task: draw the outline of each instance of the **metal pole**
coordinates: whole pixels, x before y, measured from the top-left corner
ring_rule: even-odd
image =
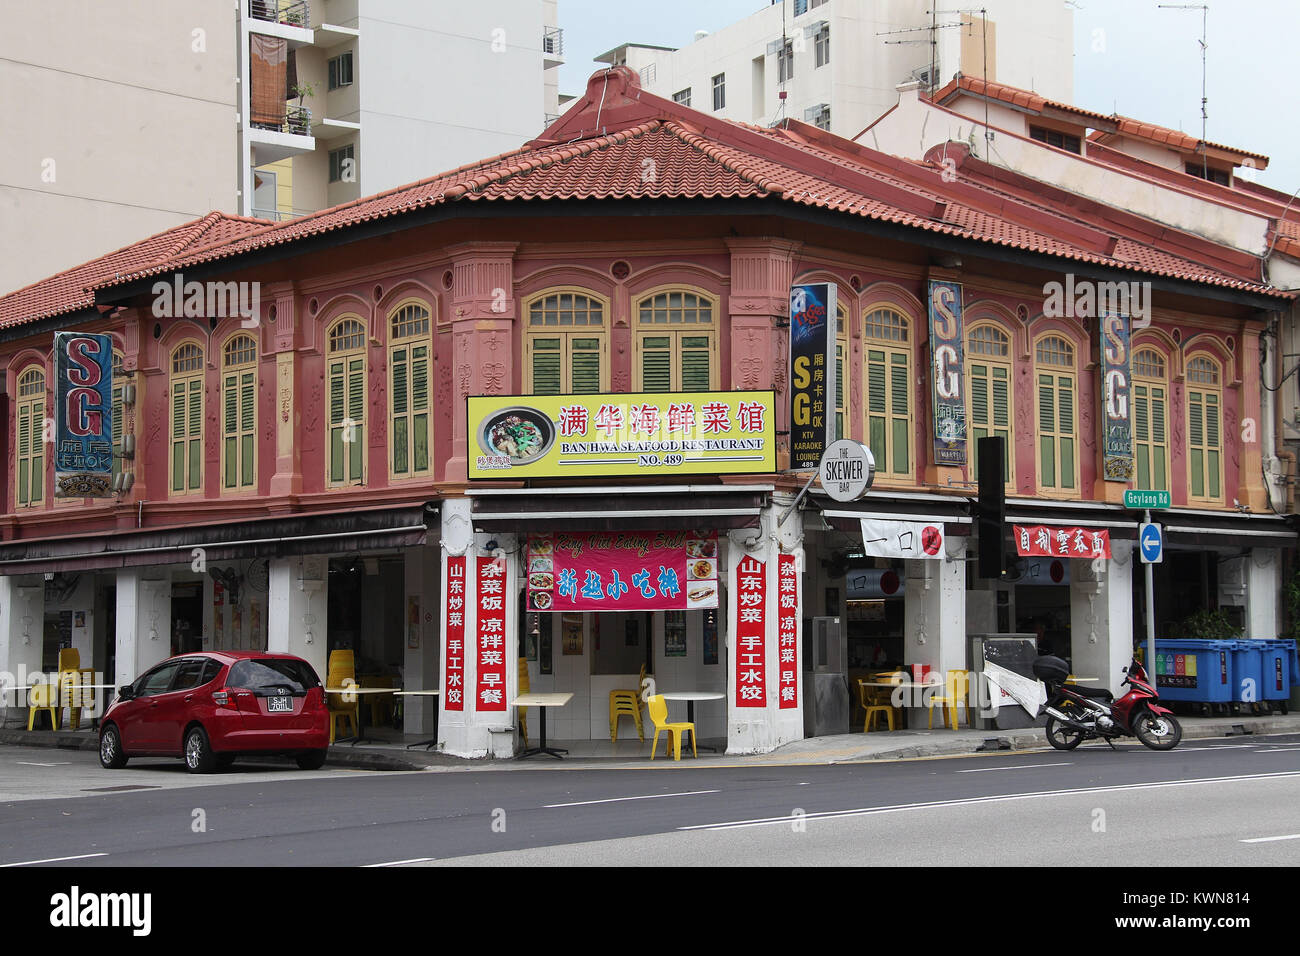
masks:
[[[1151,683],[1152,687],[1156,687],[1156,656],[1154,618],[1153,567],[1151,563],[1146,563],[1145,570],[1147,647],[1148,677]],[[1148,508],[1144,512],[1146,524],[1151,522],[1151,513]],[[1139,538],[1139,557],[1141,557],[1141,542]]]

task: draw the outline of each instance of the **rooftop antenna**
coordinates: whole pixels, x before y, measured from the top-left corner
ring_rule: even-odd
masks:
[[[1164,9],[1201,10],[1203,19],[1202,32],[1200,43],[1202,62],[1202,96],[1201,101],[1202,123],[1202,134],[1198,149],[1202,153],[1203,169],[1203,178],[1208,179],[1207,138],[1207,119],[1206,73],[1208,10],[1208,4],[1158,4],[1158,7]]]
[[[940,10],[936,8],[928,11],[931,15],[931,23],[927,26],[876,32],[875,36],[891,36],[926,31],[929,35],[929,39],[903,39],[882,41],[887,45],[927,43],[931,46],[930,66],[926,93],[933,93],[940,85],[936,78],[937,66],[937,30],[942,29],[962,28],[967,25],[963,23],[937,23],[937,14],[962,13],[966,11],[952,10]]]

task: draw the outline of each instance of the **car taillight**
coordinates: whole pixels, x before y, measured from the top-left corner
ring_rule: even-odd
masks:
[[[213,692],[213,702],[219,706],[234,706],[233,694],[227,689],[223,689]]]

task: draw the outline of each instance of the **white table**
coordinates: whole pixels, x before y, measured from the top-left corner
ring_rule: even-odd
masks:
[[[660,695],[666,700],[685,700],[688,705],[688,722],[692,724],[692,735],[697,737],[697,732],[694,726],[695,722],[694,705],[696,701],[719,700],[725,699],[725,693],[713,691],[678,691],[674,692],[664,692]],[[717,753],[717,748],[699,745],[697,738],[694,742],[696,750],[704,750]]]
[[[437,696],[441,695],[441,690],[403,690],[394,692],[395,696]],[[407,745],[407,749],[424,744],[427,750],[436,745],[437,741],[437,710],[435,707],[434,714],[434,722],[435,737],[424,741],[420,741]]]
[[[574,697],[572,692],[562,693],[528,693],[520,695],[509,703],[513,707],[540,707],[540,746],[527,749],[515,759],[522,759],[542,752],[562,760],[561,754],[568,754],[567,748],[547,748],[546,743],[546,708],[564,706]]]

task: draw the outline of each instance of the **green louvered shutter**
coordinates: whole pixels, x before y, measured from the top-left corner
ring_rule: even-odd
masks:
[[[1038,412],[1040,435],[1040,484],[1051,489],[1057,487],[1056,472],[1056,442],[1053,434],[1056,417],[1056,406],[1053,375],[1041,373],[1038,377]]]
[[[111,413],[112,417],[111,438],[113,454],[112,463],[112,474],[115,479],[121,471],[122,465],[121,452],[122,448],[124,408],[122,397],[122,386],[120,382],[113,386],[111,396]],[[121,375],[121,369],[115,369],[115,375]]]
[[[1188,436],[1191,477],[1191,494],[1196,497],[1205,497],[1205,406],[1203,393],[1192,390],[1189,394],[1189,431]]]
[[[18,434],[18,444],[17,455],[19,460],[18,475],[18,495],[17,500],[20,505],[26,505],[31,502],[32,452],[32,435],[33,431],[32,414],[33,406],[29,404],[19,405],[17,426]]]
[[[1166,412],[1165,388],[1151,388],[1151,423],[1153,468],[1152,483],[1144,487],[1163,490],[1169,490],[1167,467]]]
[[[571,355],[571,393],[579,393],[600,392],[601,359],[599,338],[582,337],[570,339]]]
[[[239,398],[238,377],[235,373],[224,376],[222,393],[223,403],[223,450],[224,454],[223,485],[227,488],[236,488],[238,483],[239,415]]]
[[[891,353],[891,379],[890,384],[891,396],[892,428],[891,441],[893,453],[893,473],[898,474],[907,474],[910,470],[910,454],[909,428],[910,396],[907,355],[900,353]]]
[[[681,349],[682,391],[708,391],[711,384],[711,363],[712,359],[709,336],[680,335]]]
[[[1059,427],[1061,488],[1074,488],[1075,455],[1074,424],[1074,394],[1072,378],[1061,376],[1058,381]]]
[[[410,410],[409,397],[409,350],[405,347],[392,349],[391,358],[391,377],[392,381],[391,396],[392,420],[392,467],[395,475],[404,475],[409,473],[409,440],[410,421],[408,414]]]
[[[364,386],[365,376],[365,357],[355,357],[348,360],[348,416],[354,423],[351,446],[347,451],[348,459],[348,478],[350,482],[362,483],[364,476],[364,454],[366,449],[364,426],[365,396]]]
[[[425,345],[413,346],[411,351],[412,413],[412,436],[413,470],[417,472],[426,472],[429,468],[430,421],[429,396],[430,362],[429,347]]]
[[[256,419],[256,400],[257,390],[255,369],[241,372],[240,381],[240,487],[251,487],[255,485],[254,465],[255,461]]]
[[[175,382],[172,386],[172,473],[171,491],[176,492],[184,491],[185,486],[185,463],[186,459],[185,448],[186,426],[186,390],[184,382]]]
[[[546,337],[532,336],[530,340],[532,356],[532,393],[538,395],[557,395],[562,393],[562,341],[560,337]]]
[[[1220,476],[1220,418],[1217,393],[1206,393],[1205,400],[1206,461],[1208,497],[1217,498],[1221,497]]]
[[[344,480],[345,470],[345,445],[344,441],[345,395],[344,362],[340,360],[329,363],[329,478],[332,483],[340,483]]]
[[[642,336],[642,392],[667,392],[672,390],[672,361],[671,336]]]
[[[867,364],[868,445],[878,466],[882,471],[887,470],[886,428],[887,396],[885,355],[883,351],[869,350]]]

